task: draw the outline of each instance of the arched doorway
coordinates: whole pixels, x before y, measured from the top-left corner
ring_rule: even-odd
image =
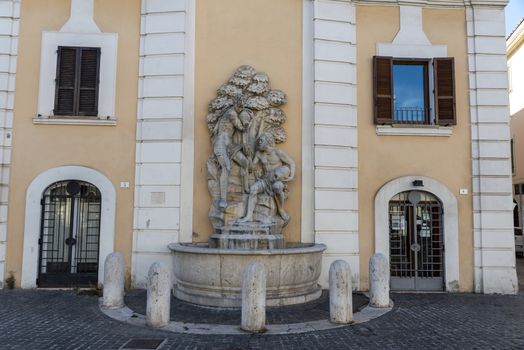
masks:
[[[449,292],[456,292],[460,290],[459,275],[459,255],[458,204],[455,195],[445,185],[434,179],[424,176],[419,176],[405,176],[391,180],[383,185],[378,191],[375,197],[374,206],[375,226],[375,253],[382,253],[390,259],[390,214],[389,210],[390,202],[394,197],[400,193],[411,191],[421,191],[430,194],[435,197],[442,206],[441,221],[445,251],[442,264],[444,284],[444,289]]]
[[[441,202],[431,193],[417,190],[411,190],[396,194],[389,202],[389,237],[391,285],[391,290],[440,291],[444,289],[444,253],[443,210]]]
[[[51,185],[44,191],[41,202],[41,224],[40,228],[38,276],[37,285],[41,287],[65,287],[96,286],[98,281],[98,274],[100,243],[100,229],[102,196],[100,190],[95,186],[85,181],[67,180],[57,182]]]

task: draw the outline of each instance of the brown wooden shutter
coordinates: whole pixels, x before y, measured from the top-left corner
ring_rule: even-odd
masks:
[[[54,115],[74,115],[75,105],[74,105],[76,81],[77,48],[59,47],[57,53],[58,53],[57,68],[55,102]]]
[[[385,57],[375,56],[373,59],[373,67],[374,87],[373,91],[374,105],[374,118],[375,124],[393,124],[393,71],[392,67],[393,57]]]
[[[456,111],[455,90],[454,67],[454,58],[434,58],[433,65],[434,63],[434,86],[436,119],[438,124],[443,126],[452,125],[456,125]]]
[[[80,56],[80,75],[78,101],[78,115],[93,116],[98,116],[98,99],[100,48],[82,48]]]
[[[100,63],[100,48],[64,47],[58,47],[58,53],[55,104],[54,114],[68,116],[98,116],[98,95]]]

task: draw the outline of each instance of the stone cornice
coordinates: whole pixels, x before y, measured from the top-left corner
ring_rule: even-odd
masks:
[[[524,42],[524,21],[522,21],[509,37],[506,42],[506,49],[508,57],[509,57],[520,47],[521,47]]]
[[[453,7],[476,6],[490,6],[503,7],[508,4],[509,0],[354,0],[355,3],[364,4],[381,4],[388,5],[386,4],[403,5],[415,5],[433,7]]]

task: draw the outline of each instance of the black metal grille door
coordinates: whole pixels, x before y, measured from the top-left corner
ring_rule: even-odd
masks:
[[[437,198],[427,192],[417,191],[411,191],[398,194],[389,203],[390,231],[390,249],[391,289],[396,290],[443,290],[444,286],[444,255],[444,250],[442,226],[442,207]]]
[[[98,272],[101,196],[100,192],[94,185],[84,182],[72,180],[55,183],[44,192],[42,200],[41,233],[39,242],[40,248],[38,287],[76,287],[96,285],[98,281]]]

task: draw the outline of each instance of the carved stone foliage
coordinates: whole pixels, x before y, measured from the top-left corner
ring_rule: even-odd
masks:
[[[288,194],[286,183],[292,180],[295,174],[295,163],[289,156],[276,146],[286,141],[287,135],[283,125],[287,117],[280,107],[287,102],[285,93],[271,88],[268,75],[262,72],[257,72],[253,67],[245,65],[239,67],[223,86],[217,90],[217,97],[210,102],[206,120],[212,143],[212,151],[206,163],[208,187],[212,200],[209,217],[216,231],[224,227],[245,226],[256,227],[267,227],[272,233],[280,233],[281,228],[291,219],[283,207]]]

